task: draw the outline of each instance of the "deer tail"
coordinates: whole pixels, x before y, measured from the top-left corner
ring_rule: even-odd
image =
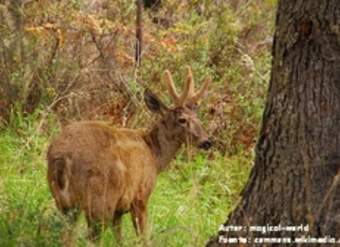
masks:
[[[57,204],[58,208],[64,211],[71,206],[70,182],[71,176],[70,169],[71,164],[71,160],[65,157],[59,157],[54,159],[49,162],[49,170],[48,174],[52,191]]]

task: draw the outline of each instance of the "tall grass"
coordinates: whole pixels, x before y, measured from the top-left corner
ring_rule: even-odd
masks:
[[[108,119],[117,125],[134,127],[149,125],[150,117],[139,99],[145,87],[151,88],[170,104],[160,77],[164,70],[169,69],[173,73],[176,84],[180,87],[184,79],[183,75],[186,65],[192,66],[197,86],[208,76],[214,78],[210,92],[200,110],[200,118],[208,131],[214,137],[216,152],[209,153],[183,148],[169,170],[161,174],[149,204],[149,226],[151,246],[203,246],[224,221],[239,199],[239,194],[248,176],[253,156],[252,151],[262,113],[271,60],[270,49],[276,0],[228,1],[188,1],[162,0],[163,7],[156,13],[146,11],[144,17],[144,53],[141,67],[137,72],[133,61],[135,38],[135,1],[112,0],[104,9],[96,11],[84,7],[87,1],[63,1],[32,1],[17,9],[23,16],[17,15],[6,5],[0,5],[1,38],[0,52],[6,55],[0,58],[0,86],[0,246],[62,246],[61,234],[71,227],[57,210],[47,184],[46,173],[46,150],[52,138],[60,130],[56,120],[85,119]],[[130,218],[127,214],[123,220],[124,246],[139,246],[140,242],[135,235]],[[72,245],[86,247],[86,223],[83,215],[76,224]],[[97,246],[114,246],[115,240],[109,228],[103,234]],[[11,22],[11,16],[24,18],[21,35]],[[21,112],[31,112],[25,118]],[[154,22],[155,18],[161,20],[160,25]]]
[[[152,246],[202,246],[210,236],[214,234],[236,202],[240,191],[248,175],[252,155],[248,153],[243,153],[227,158],[216,153],[212,154],[215,159],[209,159],[205,153],[199,153],[191,160],[186,159],[187,150],[183,149],[168,171],[161,174],[158,180],[156,189],[152,195],[149,205],[149,220],[150,242]],[[61,236],[63,231],[69,227],[66,222],[56,208],[47,184],[45,155],[48,144],[52,137],[58,130],[52,115],[47,117],[38,113],[36,115],[25,118],[21,116],[13,116],[13,124],[0,132],[0,246],[62,246]],[[129,215],[125,215],[123,221],[124,246],[136,246],[140,243],[135,235]],[[81,216],[74,231],[75,235],[73,245],[78,246],[87,246],[85,217]],[[116,242],[110,229],[109,229],[103,233],[97,246],[111,246]]]

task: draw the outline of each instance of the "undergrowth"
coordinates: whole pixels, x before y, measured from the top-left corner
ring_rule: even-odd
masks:
[[[150,240],[153,246],[202,246],[218,229],[219,225],[223,223],[228,213],[234,206],[238,199],[239,193],[248,175],[252,154],[243,152],[231,157],[224,157],[216,152],[213,159],[208,159],[204,153],[199,153],[190,160],[186,157],[187,148],[184,148],[172,165],[170,169],[159,176],[156,188],[149,203],[149,229],[151,233]],[[0,246],[61,246],[61,233],[68,227],[66,222],[56,208],[47,184],[46,172],[47,166],[45,158],[47,146],[51,139],[58,131],[53,115],[43,115],[38,113],[28,118],[14,115],[13,124],[0,132]],[[130,215],[125,215],[123,223],[124,246],[135,246],[139,243],[132,226]],[[86,246],[86,223],[83,215],[79,220],[75,232],[74,243],[79,246]],[[111,246],[115,241],[111,230],[106,230],[97,246]]]
[[[169,170],[161,174],[149,203],[149,229],[151,246],[203,246],[225,220],[239,199],[239,195],[248,177],[253,157],[253,150],[262,114],[271,61],[270,49],[276,0],[224,1],[217,0],[191,1],[164,0],[158,12],[144,11],[144,42],[142,64],[137,70],[134,63],[135,43],[135,1],[89,1],[46,1],[0,1],[0,71],[0,246],[61,246],[62,231],[70,227],[57,210],[47,184],[46,171],[46,150],[53,137],[59,132],[59,122],[84,119],[106,119],[116,126],[132,128],[149,126],[151,117],[140,99],[145,88],[151,88],[169,105],[169,98],[160,78],[166,68],[173,73],[177,87],[183,86],[185,66],[191,64],[197,88],[208,75],[213,78],[210,92],[201,105],[199,116],[206,130],[214,137],[215,149],[208,154],[188,147],[182,149]],[[123,221],[124,246],[139,246],[140,242],[135,235],[130,218],[127,214]],[[86,222],[82,215],[74,232],[73,245],[86,246]],[[115,241],[111,231],[106,230],[97,246],[112,246]],[[107,3],[93,7],[89,2]]]

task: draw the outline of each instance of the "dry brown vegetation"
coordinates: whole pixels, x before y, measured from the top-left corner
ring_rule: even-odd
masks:
[[[178,0],[162,0],[161,6],[155,10],[146,10],[144,14],[144,41],[141,66],[136,68],[134,60],[135,52],[135,37],[136,7],[134,1],[112,0],[0,0],[0,246],[61,246],[60,234],[67,224],[57,211],[46,182],[46,151],[52,137],[58,133],[60,125],[75,120],[108,120],[115,126],[123,126],[131,128],[148,126],[152,119],[142,100],[144,89],[150,88],[161,97],[165,103],[171,104],[161,77],[165,69],[169,69],[173,74],[177,87],[181,89],[186,65],[191,65],[198,88],[207,76],[214,78],[209,93],[202,103],[198,115],[208,133],[214,136],[215,148],[207,155],[190,148],[183,149],[167,173],[161,174],[149,204],[149,223],[152,246],[203,246],[239,200],[239,194],[247,179],[265,96],[271,60],[271,41],[276,0],[206,0],[200,1]],[[123,218],[125,246],[139,246],[129,221]],[[78,246],[86,246],[85,221],[79,220],[74,239]],[[114,238],[106,231],[100,242],[100,246],[113,246]]]
[[[270,62],[270,54],[273,12],[275,1],[201,1],[162,1],[162,7],[156,11],[145,11],[144,16],[144,43],[141,66],[137,69],[134,62],[135,44],[135,3],[120,0],[112,1],[1,1],[0,16],[2,20],[0,50],[1,110],[3,121],[9,120],[10,112],[20,110],[31,114],[38,108],[55,111],[63,122],[75,119],[107,119],[115,125],[134,127],[143,124],[146,114],[141,103],[141,93],[147,86],[159,91],[165,91],[159,80],[164,69],[174,71],[176,79],[183,74],[185,65],[191,64],[199,80],[210,74],[214,79],[213,87],[206,105],[202,111],[206,120],[210,122],[209,129],[215,136],[220,150],[234,152],[240,144],[250,148],[254,143],[263,100]]]

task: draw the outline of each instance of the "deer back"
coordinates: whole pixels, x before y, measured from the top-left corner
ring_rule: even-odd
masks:
[[[123,129],[115,129],[101,123],[95,122],[79,122],[67,126],[55,140],[51,144],[48,151],[48,178],[49,184],[58,207],[62,210],[74,207],[79,207],[85,210],[94,217],[109,217],[113,210],[123,211],[127,211],[134,200],[140,200],[147,199],[154,186],[157,172],[155,158],[153,154],[144,140],[142,131]]]

